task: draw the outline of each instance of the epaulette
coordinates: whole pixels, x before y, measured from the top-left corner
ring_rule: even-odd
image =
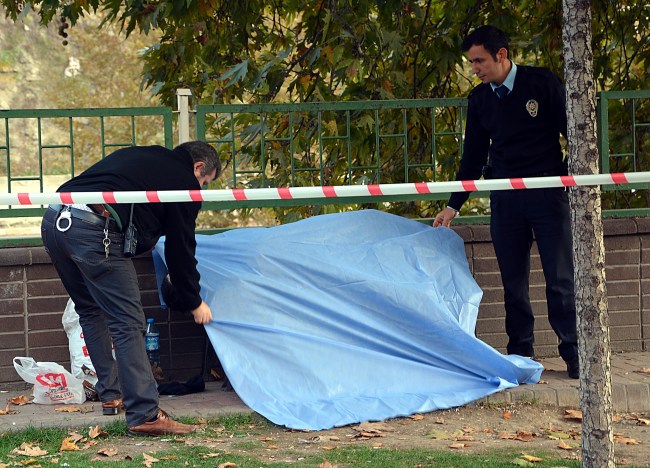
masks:
[[[487,85],[489,88],[489,84],[483,83],[482,83],[478,85],[471,90],[468,95],[468,99],[469,99],[486,88]]]

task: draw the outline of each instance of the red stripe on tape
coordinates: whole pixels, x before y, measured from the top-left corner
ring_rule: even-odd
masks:
[[[568,175],[566,176],[561,176],[561,180],[563,185],[566,187],[575,186],[577,185],[575,180],[573,176]]]
[[[118,203],[116,201],[114,192],[102,192],[102,196],[105,202],[109,204],[114,204]]]
[[[511,186],[515,189],[523,189],[527,188],[522,178],[511,178],[510,180]]]
[[[73,200],[72,199],[72,194],[68,192],[63,192],[65,193],[60,193],[61,202],[64,204],[74,204]]]
[[[370,194],[374,196],[378,196],[383,195],[383,194],[379,185],[377,184],[370,184],[367,186]]]
[[[478,191],[474,180],[464,180],[463,182],[462,180],[462,185],[465,191]]]
[[[624,173],[611,173],[610,175],[612,179],[615,184],[626,184],[629,182],[628,181]]]
[[[31,205],[31,202],[29,193],[18,193],[18,199],[20,203],[20,204],[27,205]]]
[[[293,197],[291,193],[289,188],[277,188],[279,195],[282,199],[292,199]]]
[[[202,190],[189,190],[189,194],[192,201],[198,202],[202,202],[203,201],[203,197],[201,191]]]
[[[157,191],[147,191],[146,194],[146,198],[147,198],[149,202],[157,203],[161,202],[160,201]]]
[[[233,195],[236,200],[247,200],[247,198],[244,189],[233,189],[232,191]]]
[[[430,193],[430,191],[427,183],[423,182],[419,183],[416,183],[414,184],[416,189],[418,193]]]
[[[337,197],[337,195],[334,187],[332,186],[324,186],[323,185],[322,190],[325,196],[329,198],[336,197]]]

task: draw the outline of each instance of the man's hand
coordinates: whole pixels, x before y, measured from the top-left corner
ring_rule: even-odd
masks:
[[[433,223],[433,227],[438,227],[440,226],[449,227],[453,218],[457,215],[458,212],[451,208],[447,207],[439,212],[436,216]]]
[[[212,313],[210,308],[203,300],[200,305],[196,309],[192,310],[192,314],[194,318],[195,323],[200,324],[205,324],[209,323],[212,319]]]

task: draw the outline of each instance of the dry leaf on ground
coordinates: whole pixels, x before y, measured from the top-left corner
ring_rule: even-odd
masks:
[[[112,447],[104,447],[98,451],[97,454],[102,455],[107,457],[111,457],[117,454],[118,450]]]
[[[151,467],[154,463],[156,463],[160,461],[156,458],[145,453],[143,453],[143,459],[144,457],[143,465],[147,467]]]
[[[569,410],[565,410],[564,419],[582,421],[582,412],[579,410],[573,410],[567,409]]]
[[[72,405],[67,405],[65,406],[55,408],[56,413],[57,412],[70,412],[68,413],[77,412],[81,412],[80,408],[78,406]]]
[[[43,456],[48,454],[48,452],[42,449],[38,446],[34,446],[28,443],[22,443],[20,448],[16,448],[11,451],[12,454],[22,455],[31,457],[38,456]]]
[[[32,400],[29,400],[26,396],[22,395],[19,396],[7,399],[12,404],[19,406],[30,404],[32,403]]]
[[[105,430],[101,429],[99,425],[95,425],[97,426],[91,428],[89,431],[89,437],[93,439],[104,435],[108,435],[108,434]]]
[[[9,403],[8,403],[5,410],[0,410],[0,415],[4,415],[17,414],[17,411],[12,410]]]
[[[80,449],[73,440],[73,438],[72,437],[68,437],[62,441],[61,447],[60,447],[59,451],[79,451]]]

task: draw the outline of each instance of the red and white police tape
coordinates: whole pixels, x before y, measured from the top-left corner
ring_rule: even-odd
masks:
[[[0,205],[84,204],[113,203],[154,203],[199,201],[214,202],[228,201],[333,198],[348,198],[365,196],[412,195],[435,193],[463,192],[581,186],[596,185],[617,185],[646,182],[650,182],[650,172],[634,172],[632,173],[613,173],[607,174],[499,179],[388,184],[275,188],[204,190],[96,192],[26,193],[0,193]]]

